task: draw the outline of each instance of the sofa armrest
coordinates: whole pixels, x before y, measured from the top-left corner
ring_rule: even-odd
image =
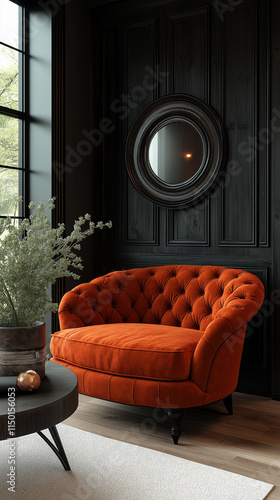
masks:
[[[63,297],[60,303],[58,312],[60,325],[61,330],[65,329],[82,327],[91,324],[93,320],[94,312],[92,308],[92,304],[86,296],[77,293],[75,288],[74,290],[67,292]]]
[[[259,286],[252,288],[249,284],[245,284],[235,289],[226,299],[222,308],[217,311],[214,318],[207,327],[195,350],[192,364],[191,377],[192,381],[202,390],[207,392],[211,384],[211,377],[215,378],[216,384],[219,377],[220,379],[220,386],[226,387],[227,386],[234,390],[237,384],[241,358],[247,323],[258,311],[262,303],[264,296],[264,289],[260,281]]]

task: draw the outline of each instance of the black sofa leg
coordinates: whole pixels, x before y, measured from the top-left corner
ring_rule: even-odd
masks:
[[[233,415],[233,409],[232,398],[232,394],[230,394],[230,395],[223,399],[223,402],[225,407],[228,412],[229,415]]]
[[[171,435],[175,444],[178,444],[178,441],[181,434],[180,422],[184,412],[183,411],[182,409],[168,409],[167,412],[169,417],[171,421]]]

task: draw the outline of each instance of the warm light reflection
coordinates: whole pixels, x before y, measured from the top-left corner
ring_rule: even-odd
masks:
[[[184,155],[185,159],[188,159],[192,157],[192,154],[190,153],[185,153]]]

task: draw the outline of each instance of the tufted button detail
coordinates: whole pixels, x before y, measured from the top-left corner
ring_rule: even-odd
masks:
[[[133,321],[151,320],[158,324],[170,321],[175,325],[181,326],[181,319],[185,328],[200,329],[201,320],[204,329],[208,326],[211,320],[224,307],[233,303],[235,308],[244,308],[244,299],[251,301],[251,291],[255,286],[254,277],[242,270],[236,269],[228,269],[217,266],[179,266],[173,265],[115,271],[99,278],[93,279],[89,288],[87,284],[77,287],[70,306],[69,313],[72,317],[76,310],[76,304],[80,297],[86,297],[91,305],[92,318],[100,317],[101,321],[105,320],[104,310],[107,306],[111,308],[111,315],[108,314],[107,322],[122,321],[126,322]]]

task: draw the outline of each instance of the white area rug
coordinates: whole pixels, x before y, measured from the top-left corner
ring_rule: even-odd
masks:
[[[273,487],[272,485],[179,458],[170,455],[103,437],[60,424],[57,427],[72,470],[67,473],[54,453],[37,433],[16,439],[16,493],[9,492],[7,482],[8,461],[11,441],[0,441],[0,468],[1,472],[0,493],[1,500],[163,500],[263,500]],[[49,436],[49,431],[43,432]]]

